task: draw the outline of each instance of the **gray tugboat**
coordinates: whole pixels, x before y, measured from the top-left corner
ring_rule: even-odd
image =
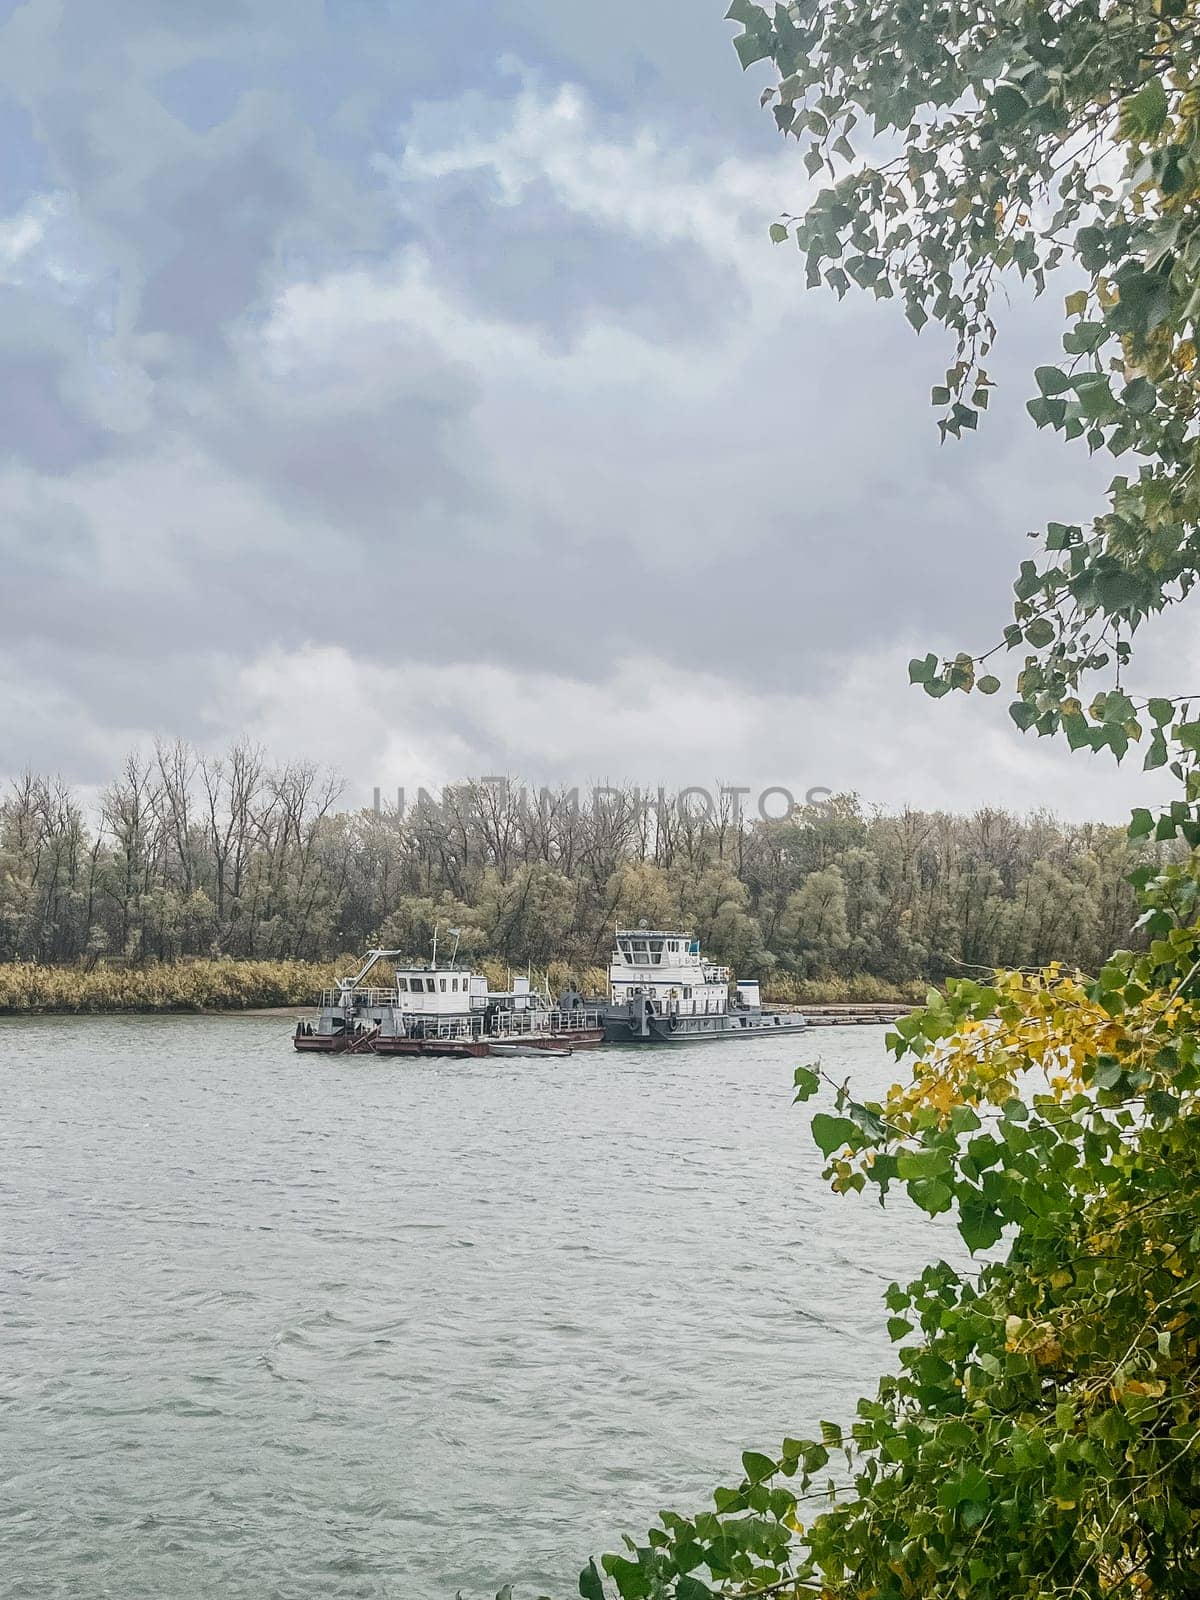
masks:
[[[437,965],[435,937],[433,962],[395,966],[391,988],[369,987],[367,981],[378,964],[395,960],[402,952],[371,949],[359,971],[322,994],[315,1017],[299,1022],[292,1040],[296,1051],[309,1053],[471,1057],[542,1053],[558,1055],[604,1042],[597,1010],[578,1003],[563,1011],[533,989],[529,977],[513,977],[509,991],[491,991],[486,976],[454,963]]]
[[[688,933],[641,928],[616,931],[615,947],[609,968],[610,998],[599,1010],[606,1043],[685,1043],[803,1031],[808,1024],[800,1013],[763,1010],[757,980],[739,980],[731,1002],[729,969],[702,957],[699,941]]]

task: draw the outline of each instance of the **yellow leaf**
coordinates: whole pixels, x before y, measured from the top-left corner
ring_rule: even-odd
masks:
[[[1160,1380],[1145,1380],[1129,1379],[1124,1382],[1124,1392],[1142,1397],[1159,1398],[1165,1393],[1165,1383]]]

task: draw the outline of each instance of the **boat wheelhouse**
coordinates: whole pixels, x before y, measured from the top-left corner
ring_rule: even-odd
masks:
[[[673,1015],[720,1015],[728,1010],[730,969],[702,957],[699,941],[688,934],[648,929],[618,930],[609,970],[611,998],[615,1005],[644,996],[670,1010]]]

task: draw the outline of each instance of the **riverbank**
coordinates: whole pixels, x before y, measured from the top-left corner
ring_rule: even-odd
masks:
[[[138,968],[98,968],[89,972],[79,968],[42,966],[30,963],[0,964],[0,1015],[204,1012],[258,1011],[311,1005],[318,994],[349,968],[348,962],[326,963],[216,959],[175,964],[159,964]]]
[[[0,964],[0,1015],[150,1013],[276,1012],[283,1015],[312,1005],[320,992],[353,968],[354,962],[255,961],[219,958],[142,967],[85,969],[24,963]],[[793,1006],[910,1005],[923,998],[927,985],[922,982],[896,986],[866,975],[856,977],[809,980],[782,979],[764,982],[764,1000],[769,1004]],[[553,994],[563,987],[567,973],[556,964],[547,975],[535,974]],[[602,992],[606,980],[602,969],[593,969],[584,976],[588,992]],[[490,962],[484,963],[494,987],[503,987],[503,971]]]

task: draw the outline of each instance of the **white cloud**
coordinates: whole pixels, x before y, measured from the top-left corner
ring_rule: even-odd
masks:
[[[351,802],[368,803],[372,789],[434,789],[467,775],[510,774],[534,785],[578,785],[583,792],[608,781],[632,781],[646,789],[739,785],[757,794],[770,785],[782,785],[799,797],[813,787],[856,791],[870,804],[956,811],[997,804],[1018,810],[1046,808],[1070,818],[1123,819],[1130,807],[1167,796],[1170,781],[1144,779],[1134,754],[1125,770],[1105,758],[1071,757],[1060,745],[1015,734],[1000,705],[958,698],[935,705],[907,686],[898,653],[862,656],[834,691],[756,694],[713,673],[687,673],[650,654],[623,659],[598,683],[465,662],[378,668],[357,661],[343,646],[330,645],[267,654],[237,672],[212,720],[243,725],[266,746],[329,761],[345,773]]]
[[[440,143],[429,136],[418,113],[400,158],[384,168],[394,173],[402,205],[407,187],[480,171],[492,176],[500,204],[518,206],[532,186],[546,182],[566,209],[640,238],[662,243],[687,243],[704,250],[711,259],[743,269],[762,291],[769,286],[782,292],[795,284],[795,254],[786,251],[787,265],[771,271],[765,246],[768,225],[788,203],[797,211],[812,186],[785,148],[776,157],[753,159],[733,155],[712,166],[700,163],[688,146],[671,141],[647,123],[614,138],[582,90],[572,83],[544,89],[536,75],[522,71],[522,88],[504,105],[483,101],[464,107],[465,133]]]

